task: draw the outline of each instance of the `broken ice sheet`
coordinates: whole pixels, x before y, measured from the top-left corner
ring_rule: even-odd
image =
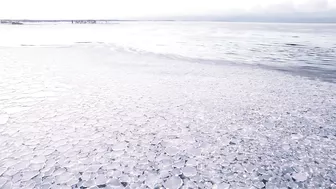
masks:
[[[251,186],[281,188],[290,185],[294,187],[309,186],[313,188],[326,188],[335,183],[335,174],[329,171],[335,166],[334,116],[335,112],[335,84],[298,77],[272,70],[257,67],[198,64],[192,61],[185,61],[178,58],[168,59],[148,54],[125,52],[121,49],[110,52],[110,44],[106,43],[98,50],[74,45],[69,48],[0,48],[0,60],[2,67],[14,71],[0,74],[1,96],[7,95],[0,103],[0,177],[11,179],[6,184],[12,188],[20,186],[22,171],[39,171],[38,175],[23,175],[24,179],[32,178],[37,187],[69,188],[78,183],[78,187],[84,185],[95,188],[106,186],[112,188],[127,187],[138,188],[167,186],[173,188],[178,188],[183,180],[182,188],[189,186],[193,188],[240,188]],[[13,98],[13,91],[25,91],[23,96]],[[1,57],[8,51],[13,56],[4,62]],[[204,42],[201,35],[199,43],[211,48],[211,41]],[[57,89],[58,83],[67,83],[73,87],[61,86]],[[303,167],[308,166],[311,170],[295,169],[296,166]],[[216,36],[207,36],[205,40],[212,39],[217,43]],[[179,25],[176,35],[187,25]],[[21,111],[20,107],[31,107],[30,111]],[[164,27],[164,34],[169,33],[170,27]],[[97,67],[96,57],[103,61]],[[11,75],[16,74],[18,69],[20,72],[14,80]],[[251,41],[244,41],[243,46],[250,45]],[[146,24],[146,33],[158,30],[150,30]],[[87,26],[94,30],[102,26]],[[299,112],[308,108],[312,110],[304,113]],[[125,31],[132,31],[131,23]],[[262,38],[269,35],[261,32]],[[302,172],[310,173],[307,178]],[[217,35],[224,32],[210,32]],[[59,101],[49,101],[50,97]],[[25,184],[33,186],[28,180]],[[306,34],[299,39],[305,40]],[[197,23],[191,29],[198,28]],[[214,28],[221,30],[221,25]],[[267,45],[267,50],[274,48]],[[116,26],[108,33],[115,31]],[[319,53],[324,50],[321,46]]]
[[[177,154],[179,151],[179,149],[175,147],[167,147],[165,150],[165,152],[169,155],[173,156]]]
[[[100,175],[95,178],[95,183],[98,185],[103,185],[107,183],[108,179],[107,177],[103,175]]]
[[[22,179],[20,180],[24,181],[28,181],[33,178],[39,174],[39,171],[26,171],[22,173]]]
[[[185,163],[185,160],[179,160],[175,162],[174,162],[173,166],[177,168],[181,168],[184,167]]]
[[[113,187],[118,187],[122,186],[121,182],[117,179],[115,178],[113,178],[108,181],[108,185],[112,186]]]
[[[294,181],[301,182],[302,182],[308,179],[308,175],[309,177],[308,173],[304,172],[298,172],[300,173],[295,173],[291,176],[296,180]]]
[[[187,177],[192,177],[196,175],[197,173],[197,171],[195,167],[186,166],[188,167],[183,167],[182,170],[183,175]]]
[[[1,188],[8,182],[10,178],[0,177],[0,188]]]
[[[165,188],[170,189],[178,189],[182,186],[183,182],[181,178],[178,176],[173,176],[169,178],[165,181],[164,186]]]
[[[45,163],[47,159],[46,158],[45,156],[38,156],[34,157],[32,161],[31,162],[31,163],[38,164]]]
[[[71,180],[74,176],[72,173],[66,172],[61,174],[57,176],[56,177],[56,182],[62,184],[66,183]]]
[[[160,179],[159,175],[155,174],[150,174],[145,177],[147,177],[145,181],[145,184],[151,188],[155,188],[156,184],[160,183]]]
[[[128,147],[128,143],[124,142],[120,142],[118,143],[114,145],[113,145],[112,149],[115,151],[119,151],[124,150]]]

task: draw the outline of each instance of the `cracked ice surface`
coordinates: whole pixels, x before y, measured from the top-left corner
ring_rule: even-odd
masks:
[[[242,66],[201,64],[126,52],[110,51],[108,47],[84,45],[67,48],[0,48],[0,188],[160,188],[219,188],[333,188],[336,184],[336,84],[310,80],[277,72]]]

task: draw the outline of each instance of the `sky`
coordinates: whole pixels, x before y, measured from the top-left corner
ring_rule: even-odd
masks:
[[[273,18],[294,20],[302,18],[313,19],[336,19],[336,0],[0,0],[0,19],[206,19],[243,19],[268,19]]]

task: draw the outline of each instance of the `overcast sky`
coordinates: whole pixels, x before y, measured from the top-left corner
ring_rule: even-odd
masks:
[[[336,18],[336,0],[0,0],[0,18],[17,19],[144,19],[167,18],[212,18],[214,17],[227,18],[240,16],[245,17],[252,15],[260,17],[269,17],[270,15],[275,17],[288,16],[295,18],[299,15],[304,15],[310,17],[329,17]]]

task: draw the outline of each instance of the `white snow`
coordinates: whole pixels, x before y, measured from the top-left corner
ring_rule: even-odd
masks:
[[[0,114],[0,125],[6,124],[9,119],[9,116],[6,114]]]

